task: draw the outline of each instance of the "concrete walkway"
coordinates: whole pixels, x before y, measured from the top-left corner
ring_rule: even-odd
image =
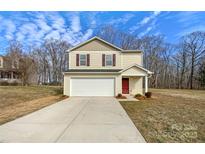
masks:
[[[72,97],[55,104],[18,119],[0,126],[0,142],[146,142],[142,136],[136,128],[124,110],[116,99],[111,97]]]

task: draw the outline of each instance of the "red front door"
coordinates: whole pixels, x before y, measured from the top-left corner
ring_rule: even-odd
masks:
[[[122,93],[125,94],[129,94],[129,78],[122,78]]]

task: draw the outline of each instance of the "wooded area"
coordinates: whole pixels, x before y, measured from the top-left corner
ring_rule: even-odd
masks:
[[[106,26],[99,29],[96,35],[107,41],[116,45],[124,49],[135,49],[143,51],[143,59],[144,67],[149,70],[154,72],[153,76],[149,80],[150,87],[159,88],[180,88],[201,89],[205,88],[205,32],[197,31],[184,36],[175,44],[171,44],[165,41],[165,37],[162,35],[147,35],[140,38],[136,36],[119,31],[110,26]],[[28,50],[24,51],[21,43],[17,42],[12,42],[8,48],[7,55],[17,54],[23,56],[24,62],[21,68],[23,70],[25,83],[26,83],[26,74],[30,74],[33,72],[37,72],[38,84],[61,84],[63,80],[62,72],[67,69],[68,58],[67,57],[66,50],[73,46],[64,40],[48,39],[50,40],[45,40],[43,44],[39,47],[32,47]]]
[[[107,26],[99,30],[98,34],[101,38],[106,40],[124,49],[138,49],[143,51],[143,61],[144,67],[149,70],[154,72],[153,76],[150,79],[149,86],[155,88],[178,88],[200,89],[205,88],[205,32],[197,31],[186,35],[180,38],[179,42],[176,44],[171,44],[165,41],[165,37],[162,35],[147,35],[140,38],[136,36],[129,35],[120,31],[116,30],[110,26]]]

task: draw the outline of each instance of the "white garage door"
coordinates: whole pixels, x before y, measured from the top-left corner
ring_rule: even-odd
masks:
[[[112,78],[73,78],[70,80],[71,82],[70,84],[71,96],[114,96],[114,79]]]

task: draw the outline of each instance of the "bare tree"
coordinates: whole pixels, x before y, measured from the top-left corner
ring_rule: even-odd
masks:
[[[176,49],[176,53],[173,57],[173,58],[176,62],[179,74],[178,75],[178,88],[183,88],[181,89],[185,88],[186,84],[184,83],[185,79],[185,75],[188,71],[188,55],[185,49],[184,48],[183,44],[181,44],[175,47],[178,49]]]
[[[202,61],[201,59],[201,61],[199,67],[198,73],[199,75],[198,79],[200,86],[200,87],[205,88],[205,55]]]
[[[117,39],[118,39],[117,36],[117,32],[118,34],[117,30],[112,27],[113,26],[108,25],[103,27],[102,27],[98,30],[97,35],[98,36],[103,39],[113,44],[115,44]]]
[[[189,81],[190,89],[194,88],[193,87],[194,71],[196,67],[199,63],[200,58],[204,55],[205,51],[205,32],[201,32],[197,31],[199,32],[194,32],[183,37],[183,41],[184,49],[187,53],[190,58],[190,64],[191,62],[190,71]]]
[[[153,77],[152,77],[150,82],[152,87],[158,88],[159,83],[159,79],[161,70],[160,69],[162,65],[162,54],[165,50],[165,45],[163,36],[159,35],[160,36],[156,36],[152,35],[153,36],[146,36],[141,39],[142,44],[141,45],[141,49],[144,53],[143,61],[144,63],[144,67],[150,70],[154,71],[154,73]]]
[[[19,68],[22,73],[22,84],[25,85],[29,85],[31,83],[35,83],[36,71],[37,67],[36,69],[37,66],[35,62],[29,55],[25,54],[21,57],[21,58],[19,62],[21,62],[18,64],[20,64]]]
[[[62,72],[65,71],[67,64],[68,59],[66,55],[66,51],[71,45],[65,41],[53,39],[47,39],[49,40],[45,40],[41,47],[33,49],[32,55],[36,60],[38,64],[38,69],[39,83],[46,83],[61,84],[63,79],[63,77]]]
[[[110,25],[100,28],[98,32],[97,31],[97,36],[98,36],[103,39],[113,44],[114,44],[119,47],[126,50],[129,49],[129,50],[134,49],[132,50],[137,49],[139,49],[140,45],[140,40],[135,36],[133,36],[131,35],[115,29],[111,26]]]
[[[7,49],[7,53],[8,63],[12,69],[16,69],[16,70],[20,71],[20,76],[22,81],[22,85],[27,85],[33,82],[32,80],[35,76],[36,67],[35,62],[31,57],[30,58],[29,52],[24,53],[23,51],[23,47],[20,42],[15,41],[11,41],[13,42],[10,42],[9,47]]]

